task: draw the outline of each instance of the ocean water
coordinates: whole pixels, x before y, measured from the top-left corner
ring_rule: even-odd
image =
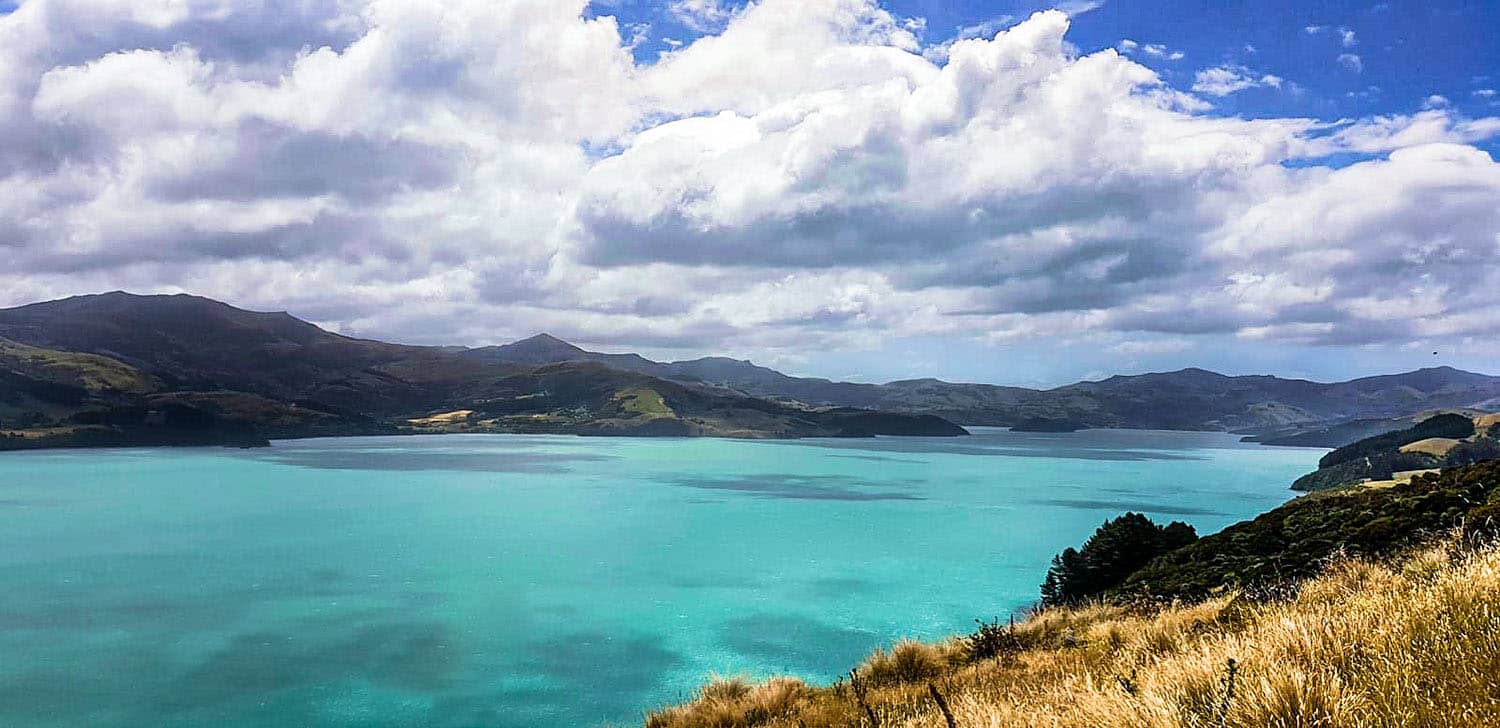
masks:
[[[1085,539],[1102,521],[1128,509],[1190,522],[1205,534],[1284,502],[1291,479],[1315,467],[1320,451],[1243,445],[1223,434],[1105,431],[1053,435],[981,430],[972,438],[765,442],[509,436],[338,439],[279,443],[268,450],[131,450],[0,454],[0,726],[574,726],[638,724],[646,708],[683,700],[708,674],[794,674],[822,682],[835,678],[872,649],[906,636],[928,639],[971,629],[975,618],[1001,617],[1032,602],[1052,553]]]

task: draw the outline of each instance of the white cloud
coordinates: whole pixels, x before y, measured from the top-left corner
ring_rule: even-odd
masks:
[[[1090,12],[1099,8],[1105,4],[1104,0],[1065,0],[1053,6],[1058,10],[1070,16],[1075,17]]]
[[[1340,27],[1338,31],[1340,38],[1341,45],[1346,48],[1352,48],[1358,45],[1357,35],[1354,31],[1346,27]]]
[[[1247,89],[1259,87],[1282,88],[1283,78],[1269,74],[1258,74],[1243,66],[1233,65],[1225,65],[1201,70],[1195,75],[1195,82],[1192,88],[1194,92],[1212,96],[1225,96]]]
[[[1500,165],[1473,145],[1500,136],[1500,118],[1466,118],[1449,106],[1329,125],[1302,118],[1226,119],[1126,55],[1170,61],[1181,52],[1136,40],[1083,56],[1067,42],[1068,16],[1054,11],[953,42],[935,63],[918,40],[921,27],[865,0],[763,0],[732,12],[725,3],[685,4],[723,27],[645,66],[630,57],[644,30],[584,16],[584,0],[306,1],[239,4],[34,0],[0,20],[0,240],[10,264],[0,275],[3,304],[100,289],[187,290],[299,313],[358,334],[435,342],[487,342],[548,328],[636,346],[775,352],[866,346],[904,336],[953,336],[1000,342],[1042,337],[1101,337],[1124,354],[1167,353],[1205,332],[1318,343],[1500,335],[1500,274],[1492,264],[1500,239]],[[1239,65],[1199,71],[1194,93],[1217,96],[1284,81]],[[1308,164],[1337,152],[1389,156],[1338,169]]]
[[[1132,54],[1139,52],[1153,58],[1174,61],[1185,59],[1185,53],[1173,50],[1163,44],[1155,43],[1140,43],[1131,39],[1123,39],[1116,45],[1116,49],[1123,53]]]
[[[673,18],[687,27],[699,32],[718,32],[734,16],[734,10],[725,4],[723,0],[669,0],[668,9]]]
[[[1339,54],[1337,62],[1347,70],[1356,73],[1362,73],[1364,69],[1362,58],[1359,55],[1350,53]]]

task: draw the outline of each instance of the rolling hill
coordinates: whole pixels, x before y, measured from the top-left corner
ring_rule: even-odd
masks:
[[[1407,426],[1398,420],[1424,410],[1455,409],[1500,410],[1500,378],[1444,367],[1330,383],[1265,376],[1228,376],[1200,369],[1116,377],[1046,390],[923,379],[871,384],[793,377],[749,362],[719,357],[660,363],[634,354],[607,354],[588,351],[545,334],[503,346],[468,350],[464,356],[492,362],[531,364],[588,361],[671,380],[722,387],[755,397],[791,400],[814,406],[837,406],[932,414],[963,424],[1046,428],[1047,422],[1090,427],[1232,431],[1268,438],[1288,437],[1365,420],[1369,426],[1335,430],[1318,441],[1287,443],[1330,446]]]
[[[1415,412],[1463,409],[1476,413],[1500,408],[1500,378],[1445,367],[1331,383],[1263,376],[1227,376],[1200,369],[1109,378],[1046,390],[922,379],[873,384],[795,377],[746,361],[717,357],[661,363],[633,353],[594,353],[545,333],[502,346],[475,348],[414,346],[341,336],[282,312],[251,312],[195,295],[144,296],[115,292],[0,309],[0,427],[63,427],[117,417],[95,411],[146,406],[183,393],[199,394],[183,407],[206,406],[205,392],[260,396],[261,404],[225,395],[213,399],[217,420],[254,424],[271,411],[265,401],[287,407],[262,429],[282,435],[368,432],[498,431],[773,437],[879,434],[955,434],[951,422],[1060,431],[1091,427],[1228,431],[1250,434],[1263,441],[1330,446],[1401,428]]]

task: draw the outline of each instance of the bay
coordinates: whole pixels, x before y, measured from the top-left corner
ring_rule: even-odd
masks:
[[[645,709],[683,700],[710,674],[793,674],[826,683],[874,649],[903,637],[935,638],[972,629],[974,619],[1000,617],[1031,604],[1052,554],[1087,537],[1102,521],[1128,510],[1191,523],[1205,534],[1264,511],[1290,498],[1290,480],[1314,468],[1321,451],[1245,445],[1226,434],[1099,430],[1065,434],[1032,434],[980,428],[973,437],[772,442],[508,436],[337,439],[282,442],[267,450],[135,450],[31,452],[0,454],[0,726],[573,726],[638,724]]]

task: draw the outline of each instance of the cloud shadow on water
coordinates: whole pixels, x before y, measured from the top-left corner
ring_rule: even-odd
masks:
[[[328,636],[317,633],[245,633],[237,636],[172,682],[166,694],[159,697],[159,707],[176,713],[206,709],[232,702],[260,698],[279,692],[312,688],[362,678],[377,686],[416,692],[441,690],[457,668],[461,651],[447,626],[430,622],[395,622],[365,625],[347,634]]]
[[[661,638],[642,635],[624,635],[585,630],[528,646],[526,668],[547,678],[556,687],[533,692],[532,699],[538,706],[568,704],[571,716],[580,725],[589,725],[637,713],[668,673],[684,664],[686,658],[667,647]],[[512,693],[508,699],[519,710],[524,710],[525,695]]]
[[[1120,513],[1129,512],[1151,513],[1194,516],[1222,516],[1226,514],[1218,510],[1189,506],[1145,502],[1141,501],[1074,499],[1044,499],[1031,502],[1040,505],[1054,506],[1082,510],[1096,510],[1111,511]]]
[[[760,474],[722,477],[684,477],[665,481],[672,485],[709,490],[729,491],[773,499],[837,501],[914,501],[925,499],[908,491],[894,490],[869,490],[870,482],[843,476],[776,474]],[[914,481],[901,481],[913,485]]]
[[[871,632],[840,627],[805,617],[793,615],[758,614],[727,621],[719,630],[721,644],[740,654],[769,665],[773,671],[793,673],[819,679],[831,679],[861,660],[880,642],[879,637]]]
[[[558,474],[570,472],[570,466],[577,463],[610,461],[617,458],[608,455],[577,453],[572,454],[467,451],[337,450],[290,450],[260,456],[265,459],[289,466],[327,470],[352,470],[398,472],[444,471],[531,474]]]

